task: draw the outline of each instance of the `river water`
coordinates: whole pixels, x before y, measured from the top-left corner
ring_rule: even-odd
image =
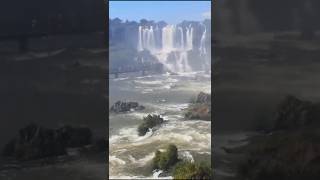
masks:
[[[211,121],[193,120],[188,121],[184,120],[184,109],[187,108],[191,98],[196,96],[201,91],[211,94],[211,77],[210,73],[200,72],[191,72],[189,73],[180,73],[176,75],[162,74],[143,76],[139,76],[139,74],[127,74],[115,79],[109,79],[109,107],[118,100],[125,101],[134,101],[146,107],[144,110],[118,114],[110,113],[109,118],[109,178],[115,179],[119,178],[140,179],[158,179],[161,171],[157,170],[152,171],[151,166],[152,159],[156,150],[164,150],[169,143],[175,144],[178,149],[179,158],[194,161],[210,161],[211,157]],[[150,114],[160,114],[165,121],[158,129],[153,132],[149,132],[144,136],[138,136],[137,127],[142,122],[142,118]],[[167,179],[172,177],[161,177]]]

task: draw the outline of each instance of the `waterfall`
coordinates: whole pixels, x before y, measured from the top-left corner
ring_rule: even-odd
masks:
[[[181,70],[182,68],[183,72],[188,72],[192,71],[192,69],[189,64],[188,59],[188,53],[187,51],[183,51],[180,53],[180,57],[179,59],[180,67],[182,67],[178,70]]]
[[[162,50],[166,52],[169,52],[174,50],[174,40],[175,36],[174,38],[175,32],[175,26],[171,25],[169,25],[165,26],[162,30]]]
[[[186,49],[188,50],[192,50],[193,48],[193,29],[190,25],[188,28],[187,26],[186,35],[186,41],[187,45]]]
[[[193,50],[193,28],[191,25],[183,29],[182,27],[174,25],[167,25],[160,29],[161,28],[150,26],[139,26],[138,48],[137,46],[138,51],[149,50],[151,54],[155,56],[165,67],[171,71],[180,72],[185,72],[192,71],[190,64],[189,66],[188,51]],[[171,53],[173,53],[174,61],[168,62],[168,58]]]
[[[206,28],[203,24],[204,28],[204,31],[201,37],[200,44],[200,49],[199,47],[200,54],[201,56],[206,54],[205,40],[206,38]]]
[[[142,41],[142,35],[141,37],[142,32],[142,28],[143,27],[139,26],[139,29],[138,34],[139,32],[138,37],[138,51],[142,51],[143,50]]]
[[[180,39],[180,49],[184,49],[185,44],[184,43],[184,36],[182,27],[179,27]]]

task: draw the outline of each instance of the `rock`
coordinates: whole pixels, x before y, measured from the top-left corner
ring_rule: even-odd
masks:
[[[197,119],[210,121],[211,119],[211,95],[203,92],[200,92],[197,96],[196,98],[191,100],[191,103],[187,109],[187,111],[185,114],[185,119],[190,119],[188,120]]]
[[[140,105],[136,102],[127,102],[117,101],[110,109],[111,112],[119,113],[122,112],[127,112],[133,110],[141,110],[145,109],[145,107]]]
[[[139,125],[138,130],[139,136],[143,136],[147,133],[150,128],[152,129],[153,128],[158,125],[162,124],[163,122],[163,118],[160,117],[160,115],[151,115],[149,114],[148,116],[143,118],[143,120],[142,124]]]
[[[207,104],[195,104],[197,105],[193,105],[189,106],[185,115],[185,118],[190,120],[195,119],[205,120],[210,121],[211,119],[211,105]]]
[[[67,148],[77,147],[81,147],[90,144],[92,135],[90,129],[86,128],[75,128],[68,126],[63,127],[58,129],[52,129],[41,127],[33,123],[28,125],[20,130],[18,136],[9,142],[4,148],[3,155],[13,157],[20,160],[29,160],[42,158],[54,156],[65,155],[67,154]]]
[[[203,92],[200,92],[197,97],[195,103],[207,104],[211,104],[211,95]]]
[[[169,144],[165,152],[161,152],[158,150],[156,151],[155,156],[153,159],[153,169],[167,170],[178,162],[178,151],[176,146],[172,144]]]

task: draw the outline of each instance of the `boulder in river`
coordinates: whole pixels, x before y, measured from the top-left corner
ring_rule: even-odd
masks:
[[[118,102],[114,103],[110,109],[111,112],[119,113],[122,112],[127,112],[133,110],[141,110],[145,109],[145,107],[136,102],[128,102],[116,101]]]
[[[206,93],[202,92],[200,92],[197,97],[195,103],[206,104],[211,104],[211,94]]]
[[[138,130],[139,136],[144,136],[148,131],[148,130],[153,128],[158,125],[159,125],[164,122],[163,118],[160,117],[160,115],[150,115],[149,113],[149,115],[143,118],[143,120],[142,124],[139,125]]]
[[[200,92],[194,100],[193,99],[191,103],[189,106],[185,115],[185,118],[190,120],[195,119],[205,120],[210,121],[211,119],[211,95],[203,92]]]

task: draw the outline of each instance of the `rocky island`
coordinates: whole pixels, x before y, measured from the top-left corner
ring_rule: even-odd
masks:
[[[154,127],[159,125],[163,123],[164,119],[159,116],[161,115],[150,115],[149,113],[149,115],[143,118],[143,120],[142,124],[139,125],[138,130],[139,136],[141,136],[145,135],[148,131],[150,129],[154,128]]]
[[[145,107],[136,102],[128,102],[116,101],[118,102],[114,103],[110,109],[111,112],[119,113],[124,112],[126,112],[134,110],[141,110],[145,109]]]
[[[195,119],[205,120],[210,121],[211,119],[211,95],[203,92],[200,92],[195,99],[191,100],[191,104],[189,106],[185,115],[185,118],[190,120]]]

